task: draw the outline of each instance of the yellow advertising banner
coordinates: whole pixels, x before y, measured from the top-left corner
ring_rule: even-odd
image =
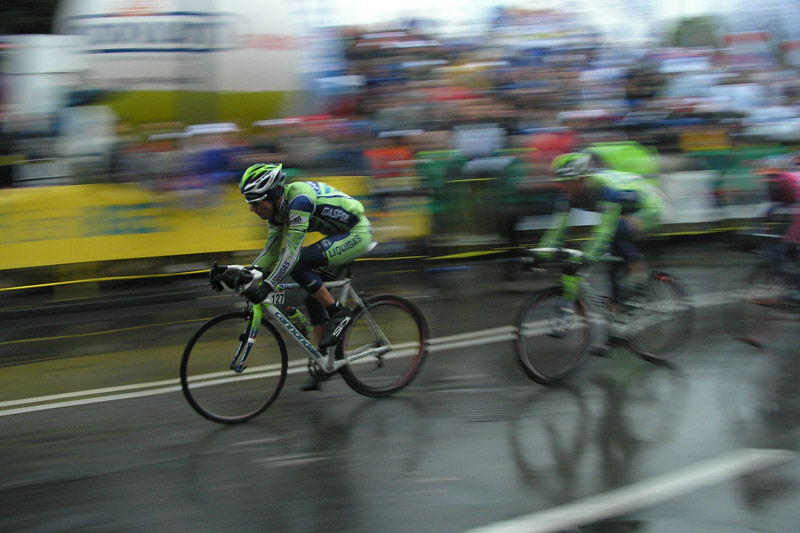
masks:
[[[0,191],[0,270],[61,264],[248,250],[257,250],[263,247],[267,231],[267,224],[251,213],[235,186],[211,191],[191,190],[163,192],[149,190],[136,184],[99,184],[11,189]],[[420,210],[402,217],[403,224],[398,224],[396,217],[369,216],[374,225],[377,240],[393,240],[420,237],[430,230],[427,218]],[[332,178],[318,178],[364,201],[367,194],[366,177],[336,177]],[[383,219],[392,220],[390,231],[382,232]]]

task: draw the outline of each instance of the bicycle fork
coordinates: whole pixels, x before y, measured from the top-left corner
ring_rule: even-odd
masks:
[[[261,305],[257,305],[252,308],[247,325],[244,331],[240,334],[239,339],[240,343],[236,353],[233,358],[229,366],[231,370],[240,373],[244,371],[246,367],[245,362],[255,342],[259,324],[261,323],[262,313]]]
[[[568,332],[573,328],[576,319],[574,307],[577,298],[578,286],[578,277],[573,275],[568,275],[565,274],[561,276],[563,292],[557,303],[551,311],[549,318],[548,336],[560,339],[565,337]]]

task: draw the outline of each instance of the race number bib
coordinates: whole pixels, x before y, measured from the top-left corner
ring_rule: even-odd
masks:
[[[279,305],[283,305],[285,302],[285,298],[286,292],[279,290],[271,293],[268,299],[272,304]]]

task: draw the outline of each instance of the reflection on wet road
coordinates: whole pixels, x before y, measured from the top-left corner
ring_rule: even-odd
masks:
[[[798,328],[792,326],[766,350],[736,342],[726,330],[722,312],[726,285],[736,279],[737,267],[723,263],[715,268],[675,268],[701,303],[695,333],[674,367],[652,365],[617,347],[608,358],[592,358],[562,387],[546,388],[527,379],[513,360],[513,317],[533,284],[515,274],[497,273],[459,299],[436,286],[407,284],[429,319],[433,333],[432,354],[418,379],[397,397],[375,400],[358,396],[337,378],[316,394],[299,392],[303,369],[291,374],[281,397],[266,413],[242,427],[220,427],[201,418],[186,404],[177,385],[177,366],[183,345],[200,320],[234,304],[218,298],[138,306],[122,310],[119,319],[102,312],[24,323],[8,323],[0,348],[17,358],[30,355],[30,363],[3,366],[0,376],[0,449],[8,460],[0,485],[0,529],[19,531],[84,530],[344,531],[574,531],[794,531],[798,473],[798,422],[800,415]],[[54,339],[30,341],[45,324],[53,325]],[[392,289],[409,290],[392,276]],[[125,324],[141,329],[120,332]]]

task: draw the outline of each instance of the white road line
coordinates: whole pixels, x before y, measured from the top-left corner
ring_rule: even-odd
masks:
[[[60,408],[86,405],[111,401],[124,400],[182,391],[178,379],[169,380],[170,383],[178,383],[176,385],[120,394],[112,394],[52,403],[44,403],[11,409],[0,410],[0,417],[22,414]],[[69,397],[90,396],[94,394],[101,394],[113,390],[124,390],[141,389],[154,386],[164,382],[156,382],[152,383],[144,383],[106,389],[97,389],[86,391],[80,391],[62,395],[44,396],[3,403],[20,405],[42,402],[53,397]],[[306,371],[304,367],[294,366],[290,363],[287,373],[289,375]],[[251,376],[251,380],[262,376],[262,374]]]
[[[70,398],[78,398],[88,396],[95,396],[125,391],[130,391],[140,389],[149,389],[166,386],[179,385],[180,381],[178,377],[172,379],[159,381],[95,389],[43,396],[17,400],[13,400],[0,402],[0,408],[8,407],[12,406],[48,402]],[[293,366],[305,365],[305,361],[298,361],[289,362],[290,374]],[[206,379],[227,374],[221,372],[214,374],[207,374]],[[271,368],[266,366],[262,368],[253,367],[253,370],[263,373],[263,370],[268,370]],[[273,368],[277,365],[271,365]]]
[[[460,341],[451,339],[447,344],[438,344],[430,346],[430,351],[433,353],[467,347],[491,344],[501,342],[510,341],[516,339],[516,333],[508,333],[500,335],[487,336],[476,338],[468,338]]]
[[[739,449],[723,455],[662,475],[572,503],[502,522],[471,530],[467,533],[551,533],[593,523],[626,514],[684,495],[689,491],[726,481],[737,477],[796,459],[797,454],[793,451],[774,449]]]
[[[46,410],[60,408],[83,405],[129,399],[181,391],[181,386],[174,386],[122,394],[118,394],[53,403],[44,404],[4,410],[0,411],[0,417]]]
[[[122,400],[168,393],[180,390],[179,379],[174,379],[81,391],[0,402],[0,417],[31,412],[118,400]],[[432,353],[515,340],[517,327],[509,325],[430,339],[429,349]],[[705,294],[701,299],[694,298],[693,303],[694,307],[704,307],[734,301],[728,293]],[[305,372],[305,360],[289,361],[289,374]],[[10,409],[1,409],[13,406],[27,406]]]
[[[692,303],[693,307],[700,308],[710,307],[728,304],[738,301],[741,297],[738,297],[730,291],[718,291],[720,292],[706,293],[689,299]]]
[[[117,392],[148,388],[179,384],[179,378],[154,382],[128,385],[96,389],[36,397],[24,399],[7,401],[0,402],[0,408],[35,403],[39,403],[57,400],[87,396],[93,396]]]
[[[0,417],[104,402],[137,398],[180,391],[179,379],[175,379],[74,392],[0,402],[0,407],[23,406],[10,409],[0,409]],[[431,352],[439,352],[472,346],[484,345],[513,340],[517,329],[513,326],[502,327],[431,339],[429,348]],[[306,359],[289,362],[289,374],[305,372]]]
[[[444,344],[455,341],[459,341],[476,337],[478,338],[490,336],[512,334],[516,334],[517,327],[511,325],[494,328],[441,337],[437,337],[430,340],[431,345]]]

